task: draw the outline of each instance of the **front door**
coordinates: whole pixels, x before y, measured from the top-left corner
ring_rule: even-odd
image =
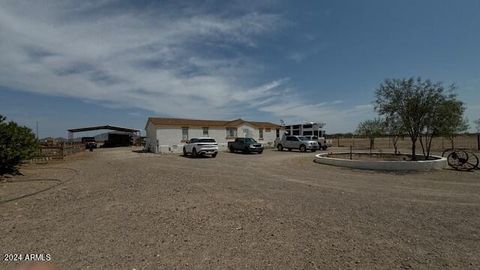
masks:
[[[244,138],[250,138],[251,137],[250,130],[248,128],[244,128],[243,130]]]

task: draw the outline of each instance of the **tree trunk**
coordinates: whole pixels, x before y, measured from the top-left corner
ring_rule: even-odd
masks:
[[[426,151],[423,141],[424,136],[420,135],[419,138],[419,140],[421,147],[423,155],[424,156],[426,156]]]
[[[398,139],[399,139],[398,137],[394,137],[392,143],[393,141],[394,153],[396,156],[398,153]]]
[[[431,152],[431,148],[433,139],[433,134],[432,134],[429,139],[428,142],[427,146],[426,144],[427,150],[427,154],[425,158],[425,160],[428,160],[430,156]],[[428,137],[427,138],[428,140]]]

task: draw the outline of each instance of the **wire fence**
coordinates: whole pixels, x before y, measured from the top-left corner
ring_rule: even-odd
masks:
[[[459,135],[454,137],[453,141],[444,137],[433,137],[431,151],[442,151],[446,149],[455,148],[468,149],[474,151],[480,151],[480,135],[476,134],[470,134],[468,135]],[[370,149],[370,139],[366,137],[358,136],[343,137],[341,136],[329,137],[328,140],[329,144],[334,147],[347,147],[356,150],[366,150]],[[373,149],[394,149],[393,137],[381,137],[375,138],[374,142]],[[398,138],[397,145],[398,149],[407,149],[411,148],[411,139],[407,136]],[[417,146],[421,152],[420,144],[417,140]]]

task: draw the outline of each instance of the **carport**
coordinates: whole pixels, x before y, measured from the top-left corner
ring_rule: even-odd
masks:
[[[123,134],[109,134],[107,142],[107,145],[112,146],[125,146],[126,142],[130,142],[130,138],[135,137],[140,137],[140,131],[136,129],[127,128],[123,127],[107,125],[101,126],[95,126],[79,128],[68,129],[68,137],[69,141],[73,141],[74,135],[75,133],[91,131],[100,130],[110,130],[125,133]]]

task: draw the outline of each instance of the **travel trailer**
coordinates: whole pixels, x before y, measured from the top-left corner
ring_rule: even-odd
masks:
[[[285,126],[285,134],[289,135],[300,136],[308,137],[310,139],[318,141],[320,148],[321,149],[325,150],[327,147],[325,136],[325,130],[323,129],[326,123],[310,122],[306,122],[308,123],[289,125]]]

